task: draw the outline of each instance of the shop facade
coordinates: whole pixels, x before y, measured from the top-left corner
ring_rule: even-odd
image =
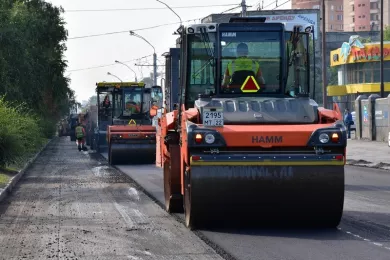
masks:
[[[327,86],[327,93],[328,97],[331,97],[333,102],[339,104],[340,109],[349,108],[351,112],[355,110],[355,100],[360,95],[370,96],[372,94],[376,94],[380,95],[380,42],[366,43],[361,43],[356,35],[351,37],[348,43],[343,43],[341,47],[330,52],[330,64],[331,68],[336,68],[337,72],[338,84]],[[384,71],[385,93],[386,98],[390,91],[390,42],[384,42],[383,57],[384,55]]]

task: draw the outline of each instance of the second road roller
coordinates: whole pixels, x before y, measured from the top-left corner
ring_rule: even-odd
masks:
[[[150,116],[150,107],[161,107],[162,97],[162,92],[160,86],[145,87],[145,83],[129,82],[116,82],[110,83],[104,82],[102,83],[97,83],[97,93],[104,96],[100,103],[100,96],[98,99],[100,110],[100,118],[106,115],[106,140],[108,148],[108,160],[110,165],[131,163],[148,162],[155,162],[156,132],[156,128],[152,125],[153,117]]]

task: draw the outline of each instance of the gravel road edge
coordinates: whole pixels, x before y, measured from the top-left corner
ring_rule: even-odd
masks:
[[[7,196],[7,195],[11,193],[13,188],[18,182],[25,173],[29,168],[36,160],[40,155],[54,139],[56,137],[49,139],[49,140],[35,155],[35,156],[29,159],[21,170],[13,177],[11,179],[6,186],[0,193],[0,202],[4,200]]]

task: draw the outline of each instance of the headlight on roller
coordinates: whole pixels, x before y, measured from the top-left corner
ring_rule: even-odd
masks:
[[[320,134],[319,139],[320,142],[324,144],[329,142],[329,135],[325,133],[321,133],[323,134]]]
[[[215,141],[215,136],[212,134],[206,134],[205,137],[205,139],[204,139],[207,144],[213,144]]]

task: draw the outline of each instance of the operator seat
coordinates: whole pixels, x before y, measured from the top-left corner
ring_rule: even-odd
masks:
[[[238,85],[241,87],[242,84],[244,83],[248,76],[252,76],[255,77],[255,73],[253,71],[249,70],[241,70],[239,71],[235,71],[232,76],[231,78],[231,82],[229,85],[235,86],[233,85]]]

